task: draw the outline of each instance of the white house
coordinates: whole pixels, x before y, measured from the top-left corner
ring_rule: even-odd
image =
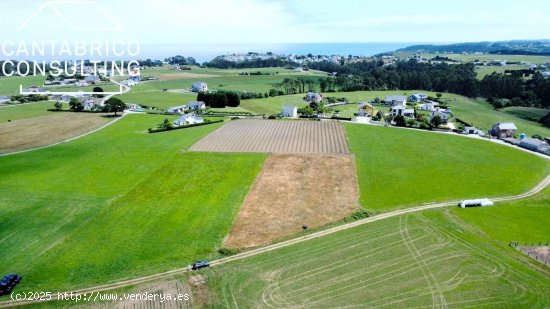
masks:
[[[11,101],[11,98],[7,96],[0,96],[0,104],[6,103]]]
[[[179,114],[183,113],[189,109],[187,105],[179,105],[181,106],[177,106],[171,107],[167,109],[167,113],[178,114]]]
[[[206,109],[206,107],[205,102],[201,101],[189,101],[187,105],[189,110],[195,110]]]
[[[92,99],[86,99],[82,101],[83,106],[83,110],[87,111],[91,111],[92,110],[96,107],[97,103]]]
[[[421,102],[427,99],[427,95],[423,94],[422,94],[417,93],[410,96],[409,97],[407,101],[416,103]]]
[[[304,100],[308,102],[320,102],[323,98],[322,94],[314,92],[308,92],[305,97]]]
[[[204,121],[204,119],[195,115],[196,114],[185,114],[173,122],[173,125],[178,126],[190,125],[192,124],[203,123]]]
[[[385,103],[391,106],[398,105],[406,106],[407,100],[408,99],[404,96],[386,96],[384,102],[385,100]]]
[[[99,82],[100,80],[99,76],[95,75],[89,75],[91,76],[86,76],[84,80],[89,83],[95,84]]]
[[[398,104],[397,104],[391,107],[391,116],[395,117],[399,115],[408,118],[414,118],[414,109],[407,109],[406,106]]]
[[[285,117],[290,117],[294,118],[297,117],[298,113],[297,112],[297,108],[296,106],[284,105],[282,108],[282,116]]]
[[[449,114],[447,113],[441,112],[443,111],[435,110],[437,111],[432,111],[430,116],[430,120],[431,122],[433,118],[437,116],[439,116],[442,121],[442,123],[447,123],[449,119]]]
[[[208,91],[208,87],[206,83],[201,81],[193,83],[191,88],[192,92],[206,92]]]
[[[430,111],[434,111],[436,109],[437,103],[430,101],[426,101],[428,102],[419,105],[419,109],[421,110]]]
[[[143,108],[138,104],[130,104],[132,103],[128,104],[127,102],[126,107],[127,109],[131,111],[138,112],[142,112],[143,110]]]

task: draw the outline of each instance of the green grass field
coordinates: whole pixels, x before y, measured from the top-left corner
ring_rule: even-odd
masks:
[[[487,75],[489,75],[495,72],[498,73],[505,73],[505,71],[510,70],[525,70],[529,68],[527,65],[515,64],[516,65],[498,66],[490,66],[476,67],[475,71],[477,72],[477,76],[480,80]]]
[[[520,118],[529,120],[533,119],[538,120],[543,117],[550,113],[550,110],[546,109],[527,107],[523,107],[513,106],[511,107],[507,107],[502,109],[503,112],[514,115]]]
[[[517,241],[521,243],[544,242],[548,241],[550,237],[550,226],[547,219],[550,218],[550,187],[535,196],[527,200],[509,202],[497,203],[495,207],[488,208],[483,207],[468,209],[468,211],[461,211],[461,209],[454,209],[452,213],[466,224],[476,228],[485,233],[488,237],[497,241],[503,245],[507,245],[512,241]]]
[[[521,114],[514,112],[508,112],[505,108],[503,111],[499,110],[494,110],[491,105],[482,99],[469,99],[458,95],[450,94],[444,94],[443,99],[446,102],[451,106],[453,115],[469,123],[486,132],[490,129],[493,124],[499,122],[514,122],[518,129],[518,133],[525,133],[530,136],[534,134],[539,134],[543,136],[550,136],[550,128],[546,127],[539,123],[534,121],[524,119]],[[518,110],[518,108],[512,108],[511,110]]]
[[[475,230],[467,230],[449,219],[442,211],[428,211],[424,213],[405,215],[368,224],[270,252],[203,271],[213,292],[209,306],[229,308],[290,307],[325,308],[348,307],[374,307],[378,306],[402,308],[419,307],[472,307],[481,308],[506,307],[546,307],[550,302],[550,283],[545,275],[537,272],[527,266],[534,264],[510,248],[495,246],[493,242],[477,236]]]
[[[33,86],[42,86],[46,77],[40,76],[23,76],[25,77],[17,76],[11,77],[0,77],[0,95],[5,96],[10,96],[19,94],[20,88],[22,84],[23,88]]]
[[[444,201],[518,194],[529,190],[550,173],[550,162],[539,157],[507,147],[484,141],[464,137],[394,128],[351,124],[345,125],[351,151],[355,154],[360,192],[360,201],[365,208],[380,211],[438,201]]]
[[[36,117],[51,114],[48,110],[54,108],[54,101],[46,101],[44,102],[40,102],[25,104],[15,105],[0,107],[0,123],[4,123],[10,120],[16,120]],[[68,104],[64,103],[63,106],[64,109],[68,108]]]
[[[222,124],[217,124],[148,135],[145,130],[161,122],[165,116],[129,115],[118,122],[96,133],[72,142],[41,150],[0,158],[0,197],[0,273],[16,272],[26,277],[17,290],[55,290],[87,286],[112,280],[149,274],[187,265],[193,261],[213,254],[228,231],[241,203],[263,162],[264,154],[217,154],[180,152]]]

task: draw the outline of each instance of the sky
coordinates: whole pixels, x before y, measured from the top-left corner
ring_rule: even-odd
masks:
[[[0,43],[7,40],[22,41],[62,39],[69,40],[138,41],[141,45],[153,44],[158,46],[176,44],[186,44],[190,46],[219,45],[300,43],[317,42],[424,42],[441,43],[527,39],[550,39],[550,0],[465,0],[457,1],[435,0],[406,0],[364,1],[340,0],[336,1],[312,0],[134,0],[2,0],[0,4],[2,15],[0,22]]]

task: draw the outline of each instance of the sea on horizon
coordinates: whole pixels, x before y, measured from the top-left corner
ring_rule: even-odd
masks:
[[[380,43],[370,42],[368,43],[287,43],[277,44],[273,43],[263,44],[260,43],[256,44],[142,44],[140,56],[142,58],[158,59],[162,60],[170,56],[181,55],[187,57],[193,57],[200,63],[212,60],[216,56],[231,54],[252,52],[263,53],[271,52],[277,54],[291,54],[304,55],[311,54],[316,55],[369,56],[392,51],[412,45],[425,44],[427,43],[402,42]]]

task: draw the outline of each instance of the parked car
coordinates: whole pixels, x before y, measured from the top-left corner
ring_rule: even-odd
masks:
[[[193,270],[197,270],[205,267],[209,267],[210,265],[209,261],[205,260],[200,260],[202,261],[197,261],[192,264],[192,268]]]
[[[14,287],[20,282],[21,278],[22,277],[16,274],[9,274],[5,276],[0,280],[0,295],[3,295],[10,294]]]

